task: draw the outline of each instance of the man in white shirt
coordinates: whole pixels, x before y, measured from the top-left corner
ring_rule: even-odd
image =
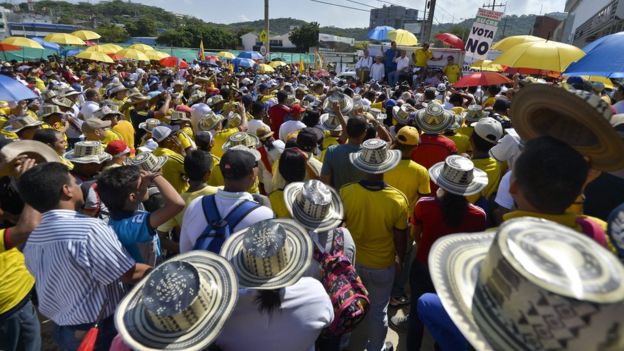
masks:
[[[373,63],[373,58],[369,56],[369,52],[366,48],[364,51],[364,56],[360,57],[355,67],[357,76],[360,80],[364,82],[368,81],[369,74]]]
[[[251,151],[234,149],[226,152],[221,159],[219,166],[224,179],[224,188],[219,190],[214,196],[219,215],[223,219],[243,201],[254,201],[253,196],[246,191],[255,183],[258,172],[258,165],[259,153]],[[185,210],[180,233],[180,252],[184,253],[192,250],[197,240],[209,224],[203,211],[202,200],[205,196],[201,196],[192,201]],[[236,232],[264,220],[274,218],[274,213],[269,207],[259,206],[248,213],[231,229],[230,233]]]
[[[372,80],[374,80],[378,82],[382,82],[385,76],[385,66],[383,63],[383,57],[380,56],[376,57],[375,62],[371,67],[371,76]]]
[[[406,51],[404,50],[400,50],[400,56],[394,59],[394,61],[397,65],[397,71],[398,81],[399,83],[404,80],[410,80],[409,64],[410,62],[409,58],[406,55]]]
[[[306,127],[306,126],[301,120],[305,111],[305,109],[298,104],[293,104],[290,108],[290,120],[283,122],[279,130],[279,138],[286,143],[288,135],[292,133],[302,129]]]
[[[100,105],[99,103],[101,99],[100,95],[97,89],[89,89],[85,91],[85,98],[86,100],[82,107],[80,111],[83,121],[93,117],[94,112],[100,109]]]

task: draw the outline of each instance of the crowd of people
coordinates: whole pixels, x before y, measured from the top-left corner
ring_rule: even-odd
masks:
[[[386,340],[389,325],[406,335],[407,350],[420,350],[427,329],[441,350],[479,350],[624,349],[624,325],[620,322],[624,298],[624,173],[624,118],[616,113],[624,100],[624,86],[611,91],[580,78],[536,78],[514,74],[513,84],[459,89],[452,87],[462,73],[451,57],[443,71],[431,72],[426,63],[434,58],[427,44],[410,55],[392,45],[381,58],[361,57],[356,78],[320,77],[285,66],[268,75],[194,61],[188,69],[163,68],[147,63],[127,61],[112,65],[58,58],[33,62],[3,62],[0,73],[18,80],[37,94],[34,99],[0,102],[0,122],[0,348],[4,350],[41,350],[42,319],[51,321],[55,346],[63,350],[85,350],[91,329],[97,326],[94,350],[393,350],[396,346]],[[389,318],[388,309],[408,306],[408,315]]]

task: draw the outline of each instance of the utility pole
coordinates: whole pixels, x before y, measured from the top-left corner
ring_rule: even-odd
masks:
[[[492,0],[492,3],[490,4],[483,4],[483,8],[491,7],[491,10],[494,11],[499,7],[506,7],[506,4],[496,4],[496,0]]]
[[[265,45],[266,51],[266,57],[269,58],[270,50],[270,36],[269,32],[270,28],[269,23],[269,0],[264,0],[264,20],[265,22],[264,29],[266,33],[266,38],[263,44]]]
[[[423,36],[423,42],[428,42],[430,38],[434,17],[436,2],[436,0],[430,0],[426,2],[425,12],[428,8],[428,15],[426,20],[425,25]]]

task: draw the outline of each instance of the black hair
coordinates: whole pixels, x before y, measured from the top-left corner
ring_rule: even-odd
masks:
[[[424,92],[424,98],[427,100],[432,100],[436,98],[436,91],[433,89],[426,89]]]
[[[456,93],[453,93],[449,98],[449,103],[453,104],[455,106],[461,106],[463,103],[463,97],[460,95]]]
[[[98,92],[96,89],[87,89],[85,92],[85,99],[87,100],[91,100],[95,97],[97,96]]]
[[[186,155],[184,159],[184,169],[187,176],[191,181],[202,181],[205,177],[205,176],[211,172],[213,165],[213,160],[212,156],[209,152],[201,150],[193,150]]]
[[[524,197],[532,205],[540,212],[552,214],[561,214],[572,204],[581,192],[589,171],[589,165],[580,153],[563,142],[551,137],[544,136],[527,141],[522,152],[514,163],[513,175]]]
[[[38,211],[42,213],[52,210],[58,207],[62,194],[63,186],[71,184],[71,176],[67,167],[61,163],[55,162],[50,162],[37,165],[26,172],[18,179],[17,187],[22,200]]]
[[[350,88],[345,88],[343,92],[344,92],[344,94],[350,97],[353,97],[354,95],[354,91]]]
[[[376,138],[377,134],[376,128],[372,125],[371,124],[367,124],[366,133],[364,140],[368,140],[371,139]]]
[[[260,112],[262,112],[265,108],[264,104],[260,102],[254,102],[251,109],[251,112],[255,119],[259,119]]]
[[[458,195],[450,193],[446,191],[444,193],[438,200],[441,207],[442,215],[444,224],[451,228],[455,228],[461,225],[466,214],[469,206],[468,200],[463,196]]]
[[[212,135],[207,131],[200,131],[195,134],[195,141],[198,149],[201,150],[205,151],[209,151],[211,147]]]
[[[97,180],[98,192],[102,201],[110,210],[117,211],[121,210],[125,207],[128,196],[132,193],[137,191],[138,184],[140,177],[140,168],[137,166],[121,166],[119,167],[111,168],[101,173]]]
[[[362,137],[362,135],[366,133],[367,129],[367,125],[366,121],[363,117],[359,116],[355,116],[348,119],[346,128],[347,136],[350,138],[357,138]]]
[[[266,312],[270,315],[276,309],[281,308],[281,289],[275,289],[271,290],[259,290],[254,300],[258,306],[260,312]]]
[[[306,159],[302,153],[294,148],[286,148],[280,157],[278,169],[280,173],[287,183],[300,182],[304,180],[306,173]]]
[[[286,100],[288,96],[288,95],[285,91],[281,90],[279,91],[278,91],[276,95],[278,103],[281,104],[283,104]]]
[[[500,93],[501,92],[501,88],[498,86],[494,85],[487,87],[487,91],[492,95],[496,95]]]
[[[304,114],[302,121],[307,127],[314,127],[318,125],[320,120],[320,116],[319,112],[312,110],[307,110]]]
[[[472,133],[471,138],[472,141],[474,146],[474,151],[487,152],[493,147],[496,145],[479,136],[476,132],[476,131]]]
[[[45,129],[40,129],[36,131],[33,137],[34,142],[35,141],[39,141],[43,143],[51,146],[56,142],[58,134],[60,134],[61,133],[56,130],[51,128],[47,128]]]

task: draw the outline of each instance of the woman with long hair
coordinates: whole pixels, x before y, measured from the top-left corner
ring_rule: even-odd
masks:
[[[486,230],[486,213],[480,208],[468,202],[466,196],[479,193],[488,184],[488,178],[486,173],[475,167],[472,161],[464,156],[453,155],[434,165],[429,170],[430,178],[439,187],[434,197],[423,197],[416,204],[412,218],[412,230],[417,246],[415,258],[410,269],[411,304],[408,318],[408,328],[407,349],[412,350],[419,350],[421,345],[424,327],[418,316],[416,308],[418,299],[424,293],[435,292],[428,268],[428,259],[429,251],[436,240],[442,236],[455,233],[478,232]]]

